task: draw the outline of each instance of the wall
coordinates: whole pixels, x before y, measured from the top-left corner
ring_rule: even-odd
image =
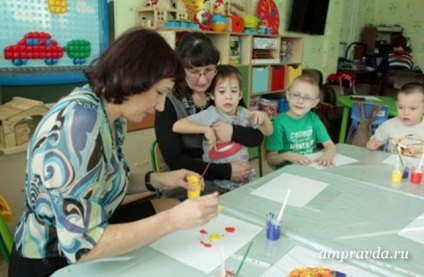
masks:
[[[415,62],[420,68],[424,69],[424,19],[423,15],[424,7],[424,1],[420,0],[404,0],[400,1],[392,0],[375,0],[375,8],[374,12],[373,23],[378,24],[398,24],[404,28],[404,35],[411,38],[412,54]]]

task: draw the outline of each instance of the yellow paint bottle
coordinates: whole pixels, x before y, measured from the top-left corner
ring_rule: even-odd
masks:
[[[187,182],[196,188],[195,190],[187,190],[187,197],[190,199],[194,198],[198,198],[200,195],[201,189],[201,185],[199,181],[199,177],[195,175],[191,175],[187,177]]]
[[[399,168],[395,168],[392,172],[392,182],[395,183],[400,183],[402,180],[403,175],[402,170],[401,172]]]

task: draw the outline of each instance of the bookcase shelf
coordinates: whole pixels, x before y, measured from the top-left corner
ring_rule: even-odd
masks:
[[[263,95],[282,95],[287,87],[295,77],[301,74],[302,68],[303,46],[303,38],[299,37],[256,34],[252,34],[228,32],[216,32],[212,31],[208,32],[202,31],[209,37],[214,45],[220,52],[220,64],[231,64],[238,68],[242,75],[243,79],[243,99],[248,106],[252,96]],[[199,30],[175,28],[177,29],[160,29],[159,32],[174,49],[180,36],[187,32],[194,32]]]

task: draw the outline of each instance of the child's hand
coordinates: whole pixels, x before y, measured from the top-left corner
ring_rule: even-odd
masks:
[[[367,143],[366,145],[367,149],[371,150],[375,150],[379,148],[382,144],[380,141],[374,138],[371,138]]]
[[[265,120],[268,116],[265,112],[261,111],[251,111],[247,116],[247,118],[252,118],[254,122],[254,124],[258,125],[262,125],[265,121]]]
[[[294,164],[301,165],[309,165],[312,161],[307,157],[303,155],[296,153],[291,153],[290,161]]]
[[[329,167],[334,166],[334,164],[333,159],[328,157],[325,154],[315,159],[314,162],[321,166],[325,167]]]
[[[210,150],[216,147],[216,139],[214,131],[212,128],[207,128],[205,132],[204,131],[204,135],[208,143],[209,149],[207,150]]]

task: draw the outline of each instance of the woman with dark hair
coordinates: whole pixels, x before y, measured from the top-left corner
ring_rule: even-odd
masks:
[[[210,40],[205,34],[198,32],[191,32],[184,35],[177,45],[176,52],[182,63],[186,74],[185,81],[176,87],[167,97],[164,111],[156,113],[155,124],[155,130],[160,150],[165,162],[164,167],[172,170],[184,168],[194,171],[200,174],[204,171],[208,164],[202,160],[203,151],[202,146],[202,135],[188,135],[177,134],[172,131],[173,124],[178,120],[201,111],[213,104],[208,95],[208,90],[216,73],[216,67],[219,63],[219,53]],[[210,164],[205,174],[205,188],[203,194],[219,190],[211,180],[216,179],[225,179],[240,182],[247,181],[251,173],[252,168],[250,164],[242,161],[235,161],[230,163]],[[212,126],[219,142],[227,142],[234,141],[248,147],[253,147],[261,144],[263,136],[260,130],[249,127],[245,127],[222,122],[217,122]],[[176,189],[171,191],[163,191],[166,196],[184,199],[186,195],[182,189]],[[245,106],[241,99],[241,105]]]
[[[140,122],[150,113],[163,110],[166,96],[173,86],[184,78],[184,69],[175,53],[157,32],[140,29],[133,29],[119,37],[85,72],[89,84],[77,89],[62,99],[46,114],[38,125],[29,143],[26,176],[26,200],[23,212],[15,234],[15,244],[12,251],[9,276],[47,276],[71,263],[88,261],[125,253],[147,244],[169,233],[179,230],[201,226],[217,215],[219,199],[217,193],[180,203],[174,199],[164,199],[148,201],[138,201],[121,205],[125,195],[150,190],[176,188],[193,189],[185,180],[188,175],[199,174],[183,169],[164,173],[130,174],[122,149],[126,133],[127,121]]]

